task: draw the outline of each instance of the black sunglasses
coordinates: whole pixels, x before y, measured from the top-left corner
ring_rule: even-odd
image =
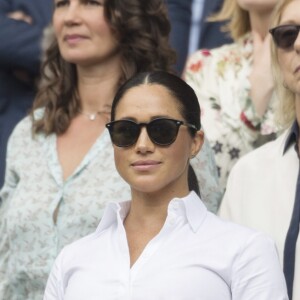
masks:
[[[298,36],[300,28],[300,25],[281,25],[276,27],[269,30],[277,47],[286,50],[292,47],[294,44]]]
[[[158,118],[153,120],[148,123],[137,123],[131,120],[119,120],[111,122],[106,124],[106,126],[109,131],[113,144],[119,147],[128,147],[134,145],[137,141],[140,135],[141,129],[145,126],[149,137],[154,144],[162,146],[167,146],[172,144],[176,139],[178,134],[179,126],[184,125],[196,131],[197,131],[196,126],[185,122],[167,118]]]

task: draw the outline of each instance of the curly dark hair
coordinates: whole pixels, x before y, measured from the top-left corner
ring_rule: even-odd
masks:
[[[169,43],[170,24],[168,19],[166,7],[163,0],[106,0],[104,3],[104,12],[108,23],[115,35],[119,43],[121,58],[121,75],[119,79],[119,86],[136,73],[148,71],[161,70],[173,72],[173,66],[176,60],[175,52],[171,47]],[[52,133],[61,134],[65,132],[68,128],[72,119],[77,115],[80,110],[80,104],[77,87],[77,79],[76,66],[64,60],[60,53],[57,41],[54,37],[52,42],[45,52],[45,57],[41,72],[41,83],[31,113],[33,121],[33,134],[41,132],[47,135]],[[44,114],[42,119],[35,118],[34,111],[39,108],[44,108]]]

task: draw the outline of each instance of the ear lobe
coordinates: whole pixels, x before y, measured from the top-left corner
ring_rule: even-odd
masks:
[[[204,142],[204,132],[202,130],[198,130],[200,131],[197,131],[195,136],[193,138],[193,142],[191,148],[191,158],[195,157],[198,154],[202,147]]]

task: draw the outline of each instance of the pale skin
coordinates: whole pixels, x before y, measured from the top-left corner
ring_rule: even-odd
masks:
[[[65,133],[57,137],[57,148],[59,159],[63,172],[64,180],[71,176],[77,167],[81,162],[96,140],[102,133],[105,128],[105,124],[109,121],[110,107],[116,89],[116,85],[119,73],[116,71],[115,75],[99,67],[98,73],[90,74],[88,70],[85,72],[78,71],[79,86],[78,88],[82,103],[83,111],[88,112],[103,111],[93,122],[87,116],[80,114],[72,120],[69,127]],[[82,73],[86,73],[86,77]]]
[[[187,176],[189,159],[200,151],[203,141],[203,131],[198,131],[195,137],[191,137],[186,126],[181,126],[176,141],[171,145],[167,147],[162,147],[154,144],[150,139],[145,128],[143,128],[136,144],[130,147],[121,148],[114,146],[116,167],[121,176],[127,181],[131,188],[132,198],[130,210],[124,222],[130,255],[130,265],[133,266],[147,245],[161,230],[166,220],[168,204],[175,197],[185,197],[189,192]],[[130,89],[120,101],[116,109],[116,120],[127,118],[133,119],[137,122],[148,122],[152,119],[158,117],[168,117],[179,120],[184,120],[178,110],[177,104],[165,88],[158,85],[143,85]],[[135,162],[149,160],[153,161],[153,165],[140,168],[134,166]]]
[[[270,0],[265,1],[263,6],[261,0],[237,0],[240,6],[247,10],[249,14],[251,27],[251,31],[253,39],[253,63],[251,73],[249,78],[251,85],[250,95],[258,116],[263,116],[265,113],[268,107],[274,90],[273,79],[271,71],[270,44],[270,37],[268,30],[270,27],[270,22],[272,11],[278,1]]]
[[[264,39],[257,33],[253,32],[254,49],[253,56],[253,62],[252,71],[249,78],[251,85],[251,93],[250,91],[251,98],[258,116],[263,116],[265,113],[269,105],[274,89],[273,80],[270,65],[271,67],[270,52],[270,38],[268,34]]]
[[[109,119],[111,103],[118,85],[118,82],[121,75],[120,64],[120,58],[118,50],[118,44],[107,23],[104,17],[102,1],[92,1],[82,2],[78,0],[69,0],[65,1],[55,0],[55,9],[53,17],[53,26],[58,42],[61,54],[66,60],[75,64],[78,78],[78,92],[81,103],[81,111],[85,113],[90,114],[99,112],[95,120],[91,121],[86,115],[80,114],[75,117],[71,122],[69,127],[65,133],[57,137],[57,151],[63,174],[64,181],[71,176],[97,139],[102,133]]]

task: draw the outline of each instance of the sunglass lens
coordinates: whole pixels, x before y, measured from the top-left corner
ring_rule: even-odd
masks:
[[[283,27],[278,27],[274,32],[274,39],[278,47],[282,48],[283,49],[287,49],[293,46],[294,43],[297,38],[298,34],[299,31],[297,27],[293,26],[281,26]]]
[[[172,144],[175,140],[177,136],[179,126],[177,125],[176,121],[172,120],[164,119],[158,119],[160,120],[155,120],[149,123],[148,128],[148,133],[150,137],[153,142],[159,145],[168,145]]]
[[[125,147],[133,145],[136,141],[139,135],[139,126],[135,123],[131,121],[124,120],[120,120],[113,123],[112,124],[110,131],[112,142],[116,145],[120,147]]]

